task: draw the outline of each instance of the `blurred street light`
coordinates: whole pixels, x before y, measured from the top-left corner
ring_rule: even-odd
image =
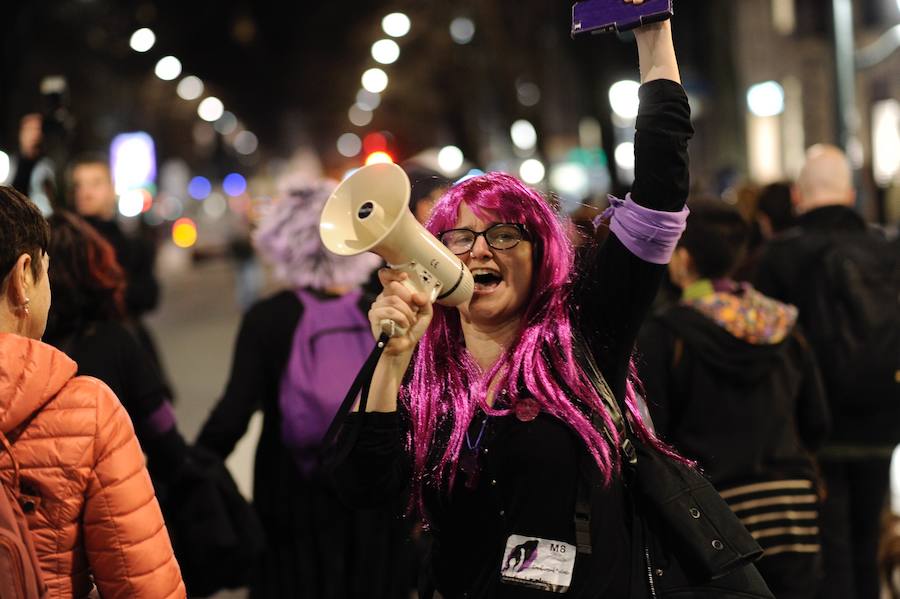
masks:
[[[214,128],[217,132],[223,135],[227,135],[233,132],[236,128],[238,124],[236,116],[231,112],[226,110],[222,114],[219,119],[214,122]]]
[[[617,146],[614,151],[614,158],[617,165],[624,170],[633,170],[635,165],[634,146],[633,142],[624,142]]]
[[[377,41],[372,45],[371,52],[373,59],[382,64],[392,64],[399,58],[400,52],[400,48],[397,43],[389,39],[384,39]]]
[[[142,28],[135,31],[130,38],[130,47],[134,50],[142,53],[148,51],[154,46],[156,39],[154,32],[148,28]]]
[[[175,245],[182,248],[188,248],[192,246],[196,243],[198,235],[196,225],[192,219],[185,217],[175,221],[172,230],[172,238]]]
[[[361,81],[363,88],[372,93],[381,93],[386,89],[389,80],[387,75],[381,68],[372,68],[365,71],[361,77]]]
[[[349,157],[353,157],[359,154],[362,148],[362,143],[358,135],[349,132],[341,135],[337,141],[337,147],[338,151],[342,156]]]
[[[158,78],[168,81],[173,80],[181,74],[182,68],[181,62],[175,57],[170,55],[162,58],[158,61],[155,67],[155,73]]]
[[[362,139],[362,146],[363,150],[367,155],[377,151],[383,151],[387,150],[388,142],[384,134],[377,132],[370,132]]]
[[[883,188],[891,185],[900,171],[900,102],[894,99],[888,99],[877,102],[873,107],[872,116],[873,173],[876,183]]]
[[[522,150],[530,150],[535,147],[537,140],[537,134],[533,125],[528,120],[520,119],[513,123],[510,130],[511,139],[516,147]]]
[[[357,93],[356,98],[356,102],[359,106],[367,109],[373,111],[379,107],[381,99],[380,94],[372,92],[365,89],[360,89]]]
[[[450,23],[450,31],[451,37],[455,43],[462,45],[468,44],[474,36],[475,32],[475,25],[473,21],[466,17],[457,17]]]
[[[581,164],[573,162],[564,162],[551,167],[549,179],[551,187],[562,196],[575,202],[579,201],[588,195],[590,190],[590,186],[589,176],[586,168]]]
[[[221,101],[217,98],[213,96],[210,96],[201,101],[197,109],[198,115],[204,120],[210,122],[215,122],[224,115],[224,107]]]
[[[188,193],[194,200],[202,200],[208,197],[212,190],[212,186],[210,182],[206,177],[200,176],[195,176],[188,184]]]
[[[198,77],[191,75],[183,78],[177,85],[176,92],[181,98],[188,101],[197,99],[203,94],[204,88],[203,82]]]
[[[438,153],[437,159],[439,167],[447,174],[455,173],[462,165],[464,160],[464,156],[461,150],[455,146],[449,145],[442,148]]]
[[[204,201],[202,207],[205,214],[213,220],[220,218],[228,210],[227,201],[220,193],[213,193]]]
[[[610,106],[615,115],[622,119],[631,120],[637,118],[639,104],[638,91],[640,85],[637,81],[629,80],[622,80],[615,83],[610,87],[609,94],[609,98]]]
[[[751,86],[747,92],[747,102],[750,112],[754,115],[760,117],[765,117],[776,116],[780,114],[784,111],[785,100],[784,91],[781,85],[775,81],[768,81]]]
[[[174,221],[178,219],[183,213],[184,208],[183,203],[178,197],[166,194],[162,196],[161,200],[162,200],[159,210],[159,215],[163,217],[165,220]]]
[[[384,151],[375,151],[368,155],[365,161],[366,165],[381,163],[392,163],[393,159],[390,154]]]
[[[144,190],[140,189],[131,189],[121,194],[118,199],[118,209],[121,215],[127,217],[133,217],[138,215],[143,211],[144,205]]]
[[[524,106],[528,107],[536,105],[540,100],[540,88],[535,83],[528,81],[518,82],[516,88],[518,102]]]
[[[249,155],[256,151],[258,144],[258,139],[256,135],[250,131],[244,130],[237,134],[234,141],[234,147],[237,152],[243,155]]]
[[[353,125],[362,127],[368,125],[373,120],[373,114],[371,110],[368,110],[358,104],[354,104],[348,111],[348,118]]]
[[[544,179],[545,173],[545,168],[542,162],[536,159],[528,159],[523,162],[519,170],[519,175],[524,182],[530,184],[535,184],[539,183]]]
[[[247,183],[245,177],[238,173],[230,173],[223,179],[223,189],[228,196],[234,197],[239,196],[245,192],[247,188]]]
[[[0,183],[5,183],[8,177],[10,172],[10,159],[8,154],[0,150]]]
[[[397,12],[389,14],[382,19],[382,28],[384,32],[392,37],[403,37],[409,32],[411,25],[410,19],[405,14]]]
[[[153,138],[147,132],[133,132],[116,135],[113,139],[110,146],[110,160],[115,192],[121,194],[133,189],[153,184],[157,175],[155,146]]]

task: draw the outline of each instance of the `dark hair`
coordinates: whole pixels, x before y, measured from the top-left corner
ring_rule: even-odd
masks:
[[[766,186],[759,192],[757,210],[768,217],[773,232],[777,233],[786,230],[794,225],[795,219],[791,197],[791,184],[786,182],[776,182]]]
[[[48,324],[48,336],[57,339],[91,322],[120,319],[125,316],[124,297],[126,282],[124,271],[116,260],[114,248],[91,226],[81,218],[67,211],[59,211],[49,218],[52,233],[50,245],[51,265],[49,271],[53,296]]]
[[[31,258],[31,270],[35,279],[39,278],[42,272],[42,255],[48,252],[50,237],[49,228],[47,222],[38,208],[31,200],[11,187],[0,186],[0,281],[4,282],[20,256],[27,253]]]
[[[95,164],[105,166],[108,170],[110,169],[109,156],[102,152],[88,152],[77,155],[69,162],[68,166],[69,172],[73,171],[76,167],[84,165],[91,165]]]
[[[435,190],[448,188],[451,182],[437,172],[428,168],[412,163],[406,163],[401,165],[410,180],[411,188],[409,207],[411,211],[415,212],[416,206],[423,200],[429,197]]]
[[[721,278],[730,275],[739,264],[745,253],[748,241],[749,227],[735,208],[716,200],[699,200],[689,204],[691,212],[687,222],[687,227],[678,245],[688,250],[698,275],[703,278]]]

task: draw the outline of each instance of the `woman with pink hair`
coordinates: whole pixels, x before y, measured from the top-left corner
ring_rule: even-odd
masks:
[[[636,180],[627,200],[612,199],[610,234],[604,245],[591,249],[578,267],[559,217],[541,196],[510,175],[491,173],[452,186],[436,206],[427,227],[472,270],[476,289],[470,302],[456,309],[433,305],[401,284],[404,274],[384,268],[379,274],[384,288],[368,314],[376,335],[382,319],[391,319],[409,332],[390,340],[374,374],[366,414],[350,414],[351,424],[361,428],[348,457],[335,467],[335,475],[346,499],[360,505],[376,505],[408,492],[412,503],[431,528],[435,540],[430,562],[435,586],[443,597],[544,597],[551,591],[573,597],[610,597],[651,596],[640,542],[634,541],[617,448],[618,440],[608,410],[574,359],[575,333],[582,337],[615,395],[628,403],[630,420],[646,445],[668,452],[642,423],[630,377],[630,359],[635,337],[665,272],[665,266],[684,225],[688,187],[687,141],[692,134],[687,98],[679,80],[669,21],[636,29],[643,86],[635,136]],[[592,553],[576,550],[575,504],[578,486],[588,468],[601,483],[591,499]]]

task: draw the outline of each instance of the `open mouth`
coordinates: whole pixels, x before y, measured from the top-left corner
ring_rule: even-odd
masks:
[[[494,290],[503,280],[499,274],[491,272],[481,272],[473,275],[474,284],[474,290],[477,292],[488,292]]]

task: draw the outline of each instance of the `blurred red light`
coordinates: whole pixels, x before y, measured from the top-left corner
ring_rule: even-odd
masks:
[[[376,132],[367,134],[362,141],[363,150],[367,155],[375,152],[382,151],[382,152],[387,150],[387,139],[383,134]]]

